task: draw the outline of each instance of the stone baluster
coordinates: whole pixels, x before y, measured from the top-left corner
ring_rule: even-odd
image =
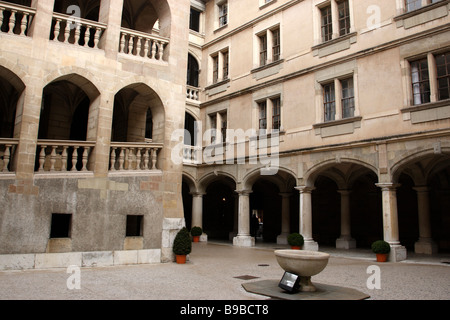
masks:
[[[57,41],[60,33],[61,25],[61,21],[63,20],[59,19],[56,19],[56,21],[54,29],[54,39],[52,40]]]
[[[144,58],[148,58],[149,50],[149,42],[152,41],[148,39],[144,39]]]
[[[111,168],[110,169],[111,171],[115,171],[116,169],[115,170],[116,156],[116,149],[117,149],[116,147],[112,147],[110,159],[110,164]]]
[[[156,52],[157,50],[156,45],[154,40],[150,40],[151,42],[151,59],[156,59]]]
[[[118,170],[123,170],[124,162],[124,148],[120,148],[119,159],[119,165]]]
[[[152,154],[152,165],[151,170],[156,170],[157,154],[157,150],[158,150],[157,148],[153,148],[152,151],[151,156]]]
[[[76,23],[75,26],[75,30],[74,45],[79,44],[81,30],[80,29],[80,24]]]
[[[11,149],[12,145],[5,145],[5,149],[3,157],[4,166],[3,167],[2,172],[9,172],[8,166],[10,161]]]
[[[5,9],[2,7],[0,7],[0,28],[2,27],[4,19],[3,17],[3,13]]]
[[[68,44],[69,43],[70,33],[70,29],[71,31],[70,27],[69,27],[67,22],[65,22],[64,25],[64,43]]]
[[[136,166],[135,170],[140,170],[141,166],[141,156],[142,148],[137,148],[136,157]]]
[[[16,10],[11,10],[11,14],[9,24],[9,29],[8,33],[13,34],[14,29],[16,20],[16,16],[17,12]]]
[[[161,61],[162,61],[164,52],[164,44],[160,41],[158,41],[158,60]]]
[[[75,171],[77,170],[76,167],[78,160],[78,150],[79,146],[74,146],[74,149],[72,155],[72,166],[71,171]]]
[[[88,154],[89,154],[90,147],[84,147],[84,149],[82,157],[82,167],[81,171],[87,171]]]
[[[61,161],[61,171],[67,171],[67,146],[62,146]]]
[[[50,171],[55,171],[56,154],[56,150],[57,146],[50,146],[51,150],[50,157]]]
[[[27,26],[28,21],[29,13],[25,12],[23,12],[23,15],[20,28],[20,34],[18,35],[25,35],[25,33]]]
[[[142,44],[142,38],[140,35],[138,38],[137,36],[136,51],[136,55],[139,56],[140,56],[141,52]]]
[[[119,47],[119,51],[120,53],[124,53],[125,47],[125,37],[126,37],[124,33],[121,33],[120,38]]]
[[[128,52],[126,53],[130,54],[133,54],[134,38],[134,36],[130,35],[129,34],[128,48]]]
[[[39,157],[39,167],[38,171],[40,172],[44,171],[45,155],[45,151],[47,147],[48,146],[42,145]]]
[[[150,149],[149,148],[145,148],[144,153],[144,165],[143,169],[146,170],[148,170],[149,158]]]
[[[86,28],[84,36],[84,42],[83,47],[87,47],[89,42],[90,35],[90,31],[92,27],[93,26],[87,25],[85,26]]]
[[[98,45],[101,33],[101,28],[97,27],[94,29],[96,30],[94,36],[94,48],[98,48]]]

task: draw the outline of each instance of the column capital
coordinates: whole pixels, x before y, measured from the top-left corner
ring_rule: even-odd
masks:
[[[290,192],[281,192],[278,194],[284,198],[288,198],[292,196],[292,193]]]
[[[297,191],[298,189],[300,193],[310,193],[314,190],[316,189],[314,187],[304,186],[296,186],[295,188]]]
[[[254,191],[250,190],[235,190],[236,193],[240,196],[248,196]]]
[[[204,192],[190,192],[189,194],[193,196],[194,197],[202,197],[207,194]]]
[[[431,189],[427,186],[419,186],[411,188],[416,191],[418,193],[428,193],[430,190]]]
[[[379,187],[384,191],[393,191],[399,187],[400,187],[400,184],[396,183],[377,183],[375,184],[378,188]]]
[[[342,195],[349,195],[352,191],[353,190],[345,189],[340,189],[336,191]]]

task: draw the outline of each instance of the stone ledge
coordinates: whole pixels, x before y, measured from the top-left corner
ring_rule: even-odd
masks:
[[[83,267],[89,267],[112,266],[136,264],[148,264],[161,263],[161,249],[145,249],[141,250],[129,250],[107,251],[79,252],[57,253],[18,254],[6,254],[0,255],[0,270],[17,270],[35,269],[66,268],[72,265]]]

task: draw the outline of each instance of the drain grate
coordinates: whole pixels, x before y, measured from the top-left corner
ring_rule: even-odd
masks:
[[[258,264],[258,266],[263,267],[267,267],[270,265],[268,264]]]
[[[237,276],[233,278],[235,278],[243,280],[247,280],[256,279],[260,277],[257,277],[249,275],[244,275],[242,276]]]
[[[446,264],[450,264],[450,261],[442,261],[442,263]]]

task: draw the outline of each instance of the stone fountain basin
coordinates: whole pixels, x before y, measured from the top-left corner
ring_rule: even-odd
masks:
[[[310,277],[316,275],[325,269],[328,263],[330,255],[327,253],[315,251],[297,250],[291,250],[287,249],[285,250],[275,250],[276,258],[279,264],[285,271],[296,274],[300,276],[306,277]]]

